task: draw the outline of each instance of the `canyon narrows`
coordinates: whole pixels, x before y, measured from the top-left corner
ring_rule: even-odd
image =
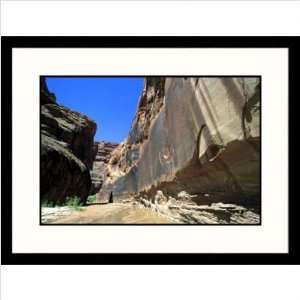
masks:
[[[65,216],[55,221],[65,223],[155,223],[210,224],[259,224],[261,219],[260,143],[261,83],[259,77],[146,77],[135,115],[127,138],[120,144],[105,142],[93,142],[96,126],[90,119],[56,104],[54,98],[45,85],[41,90],[42,108],[41,116],[42,132],[41,177],[43,196],[61,205],[65,196],[78,196],[84,204],[88,196],[97,194],[92,207],[88,207],[69,216]]]

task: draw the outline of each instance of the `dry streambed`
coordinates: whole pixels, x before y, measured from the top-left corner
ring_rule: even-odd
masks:
[[[126,204],[120,203],[114,203],[110,204],[96,204],[83,207],[77,210],[68,207],[52,208],[42,208],[42,222],[46,224],[148,224],[166,224],[174,222],[169,218],[156,212],[151,210],[127,203]]]
[[[140,202],[117,203],[107,204],[95,204],[75,209],[68,207],[42,208],[42,223],[47,224],[169,224],[173,223],[182,224],[260,224],[260,216],[255,212],[240,206],[232,204],[217,203],[210,205],[166,204],[154,204],[144,199]]]
[[[64,207],[42,207],[42,223],[49,223],[56,220],[60,218],[62,218],[71,214],[74,212],[74,209],[70,207],[66,206],[62,206]]]

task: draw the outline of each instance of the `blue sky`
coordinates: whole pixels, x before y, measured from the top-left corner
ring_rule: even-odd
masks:
[[[55,93],[57,102],[75,111],[82,113],[86,115],[97,123],[97,131],[94,140],[97,141],[104,140],[114,142],[120,142],[127,137],[130,127],[136,111],[138,100],[143,88],[143,78],[116,77],[112,78],[104,77],[48,77],[46,79],[49,91]]]

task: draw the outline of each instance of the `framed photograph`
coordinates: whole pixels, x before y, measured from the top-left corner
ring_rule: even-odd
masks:
[[[299,253],[296,247],[296,230],[295,223],[296,203],[289,195],[289,104],[296,96],[297,75],[299,71],[299,39],[295,37],[3,37],[2,45],[2,263],[7,264],[293,264],[299,262]]]

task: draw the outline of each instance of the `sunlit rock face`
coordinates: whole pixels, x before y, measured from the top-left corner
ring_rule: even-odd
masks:
[[[164,78],[154,77],[145,79],[144,89],[140,98],[138,108],[127,140],[117,147],[114,151],[108,167],[110,176],[106,179],[102,189],[98,195],[101,199],[106,198],[113,193],[114,201],[118,201],[138,194],[153,200],[158,190],[169,196],[175,196],[182,191],[195,195],[193,201],[198,204],[204,204],[216,202],[227,202],[253,206],[259,206],[260,199],[260,78],[234,78],[230,77],[208,78]]]
[[[93,147],[94,151],[93,167],[90,173],[91,173],[91,178],[92,182],[90,191],[90,195],[93,195],[97,193],[100,189],[106,176],[107,170],[107,165],[109,161],[112,151],[119,145],[116,143],[109,142],[103,141],[99,141],[101,142],[95,142]]]
[[[81,202],[85,203],[90,190],[91,182],[89,169],[92,167],[93,159],[93,140],[96,129],[96,124],[87,117],[77,112],[71,110],[56,103],[55,95],[49,92],[44,77],[41,82],[41,162],[40,173],[41,181],[41,200],[50,203],[59,205],[63,204],[67,196],[75,196],[79,197]]]

